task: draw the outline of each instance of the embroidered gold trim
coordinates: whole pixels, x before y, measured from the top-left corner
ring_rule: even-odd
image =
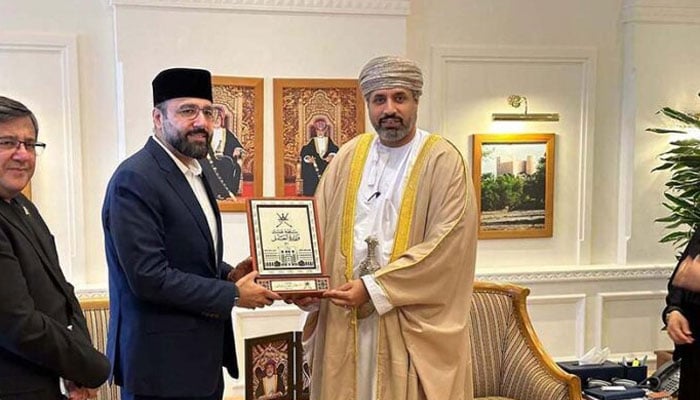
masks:
[[[418,192],[418,182],[430,152],[435,144],[440,140],[440,136],[431,134],[426,140],[411,170],[410,175],[405,187],[401,206],[399,211],[398,224],[394,240],[394,245],[390,261],[391,262],[395,261],[401,253],[407,250],[408,246],[410,228],[412,224],[412,219]]]
[[[360,139],[354,152],[350,168],[350,175],[347,186],[345,196],[341,237],[341,251],[346,260],[346,269],[345,274],[347,282],[352,280],[353,272],[353,237],[357,196],[363,173],[365,164],[374,135],[366,133],[361,135]]]
[[[346,268],[345,273],[346,281],[349,282],[353,276],[353,238],[357,195],[366,162],[374,135],[366,133],[361,134],[353,155],[350,168],[350,174],[345,194],[344,206],[342,218],[341,239],[341,254],[346,258]],[[350,320],[350,325],[353,332],[353,346],[355,357],[354,361],[353,376],[354,383],[353,388],[353,397],[356,397],[357,384],[356,380],[357,374],[358,339],[357,308],[353,308]]]

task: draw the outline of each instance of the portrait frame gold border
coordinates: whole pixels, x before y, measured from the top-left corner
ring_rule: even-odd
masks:
[[[264,121],[263,115],[264,99],[264,82],[263,78],[248,77],[240,77],[218,76],[212,76],[212,85],[216,93],[215,86],[231,86],[252,89],[254,95],[253,104],[252,121],[255,126],[252,140],[241,141],[244,146],[249,145],[245,150],[248,154],[244,156],[244,166],[247,163],[252,165],[251,171],[253,176],[252,187],[252,193],[249,197],[257,197],[262,196],[263,189]],[[246,196],[240,196],[234,201],[223,201],[217,200],[217,204],[221,212],[246,212]],[[220,99],[214,93],[214,103],[219,103]],[[244,184],[243,177],[240,185]]]
[[[350,125],[345,130],[342,126],[336,134],[341,138],[336,144],[340,147],[354,136],[364,132],[365,128],[365,110],[364,101],[359,88],[358,79],[309,79],[287,78],[275,78],[273,81],[274,95],[275,155],[275,194],[279,197],[290,197],[290,193],[285,193],[285,182],[288,177],[286,171],[291,168],[285,164],[291,162],[290,156],[284,152],[289,145],[289,138],[285,137],[286,128],[290,122],[285,111],[290,104],[285,104],[284,98],[284,91],[288,88],[293,88],[311,91],[324,90],[331,91],[335,89],[355,89],[354,101],[355,113]],[[294,148],[292,152],[298,156],[300,149]],[[298,136],[292,141],[299,143]],[[295,177],[298,177],[298,171],[295,170]],[[297,120],[301,119],[296,115]]]
[[[541,238],[553,236],[554,196],[555,138],[555,133],[511,133],[506,134],[472,134],[473,151],[472,168],[472,174],[478,206],[479,220],[478,239],[487,239]],[[481,181],[482,173],[482,159],[483,145],[489,144],[543,144],[545,148],[545,186],[544,201],[545,205],[544,216],[545,220],[543,228],[539,229],[495,230],[482,230],[482,185]]]
[[[292,400],[295,396],[297,389],[297,385],[294,380],[295,372],[298,368],[298,364],[295,358],[297,349],[295,341],[295,332],[286,332],[267,336],[244,339],[245,360],[245,400],[255,400],[254,388],[254,384],[257,377],[255,373],[254,351],[257,346],[272,345],[275,343],[282,343],[286,344],[287,348],[285,355],[287,369],[284,373],[287,379],[286,395],[277,398],[281,400]]]

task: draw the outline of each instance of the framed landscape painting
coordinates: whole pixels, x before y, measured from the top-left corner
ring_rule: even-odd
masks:
[[[532,134],[473,134],[473,159],[472,172],[479,209],[479,223],[478,238],[483,239],[526,238],[549,237],[553,236],[554,147],[555,135],[550,133]]]

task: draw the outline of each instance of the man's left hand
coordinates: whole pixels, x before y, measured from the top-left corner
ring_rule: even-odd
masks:
[[[249,273],[253,271],[252,257],[248,257],[235,266],[227,275],[227,280],[235,283],[241,278]]]
[[[68,391],[68,400],[84,400],[93,399],[97,397],[98,389],[94,388],[78,387],[74,382],[70,381],[65,381],[66,387]]]
[[[365,287],[364,282],[360,279],[355,279],[342,285],[337,288],[326,291],[322,296],[330,299],[333,304],[346,308],[351,307],[357,307],[365,303],[371,299]]]

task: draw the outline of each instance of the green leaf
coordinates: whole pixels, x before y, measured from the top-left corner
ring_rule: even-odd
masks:
[[[667,234],[659,241],[663,242],[667,242],[676,240],[681,239],[686,237],[686,232],[681,232],[678,231]]]
[[[669,134],[674,133],[683,134],[687,134],[687,132],[685,131],[677,130],[673,129],[655,128],[647,128],[646,131],[649,132],[661,134]]]
[[[692,115],[688,114],[684,112],[673,109],[669,107],[664,107],[659,111],[666,116],[692,126],[700,127],[700,121]]]
[[[685,245],[689,240],[693,230],[700,224],[700,139],[692,137],[686,137],[681,139],[677,138],[670,142],[668,148],[657,156],[660,162],[651,172],[664,171],[671,176],[665,182],[664,200],[660,203],[669,213],[665,216],[655,219],[655,222],[662,223],[667,233],[658,241],[662,243],[672,243],[674,247]],[[677,128],[647,128],[645,131],[660,134],[687,134],[685,127],[700,128],[700,119],[694,115],[668,107],[663,107],[657,112],[683,125]]]
[[[669,215],[671,216],[661,217],[654,220],[656,222],[664,222],[662,223],[668,222],[672,222],[677,221],[678,218],[674,215]]]
[[[665,163],[651,170],[652,172],[666,170],[671,168],[674,164],[672,163]]]

